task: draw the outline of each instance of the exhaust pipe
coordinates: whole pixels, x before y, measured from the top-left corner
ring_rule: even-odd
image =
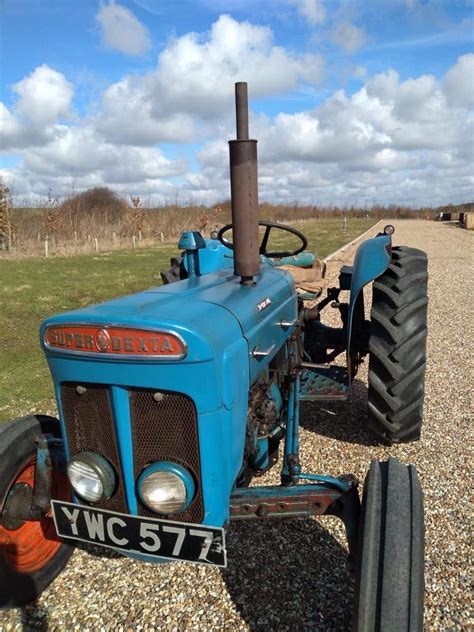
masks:
[[[234,253],[234,274],[241,277],[241,285],[254,285],[254,276],[259,274],[260,263],[259,256],[258,197],[257,148],[257,140],[249,139],[247,82],[236,82],[235,87],[236,119],[236,127],[237,139],[229,141],[230,167],[231,199]]]

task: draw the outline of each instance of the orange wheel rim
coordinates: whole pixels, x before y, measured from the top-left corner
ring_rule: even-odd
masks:
[[[25,521],[17,530],[8,530],[0,525],[0,555],[12,570],[21,573],[32,573],[41,569],[53,559],[62,544],[56,533],[51,512],[47,513],[40,521]],[[52,497],[61,500],[71,500],[71,495],[68,479],[64,473],[53,470],[52,483]],[[36,458],[31,458],[12,482],[10,488],[17,483],[25,483],[34,488],[34,479]]]

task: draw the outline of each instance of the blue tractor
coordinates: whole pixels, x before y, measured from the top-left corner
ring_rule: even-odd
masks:
[[[230,521],[279,519],[327,514],[339,516],[346,528],[350,562],[356,574],[353,628],[359,631],[422,631],[424,534],[422,494],[416,470],[395,460],[371,463],[360,502],[357,479],[351,474],[337,477],[303,472],[299,460],[299,425],[301,401],[345,400],[363,357],[369,355],[369,425],[383,441],[391,443],[420,437],[426,336],[426,256],[419,250],[391,247],[392,226],[360,245],[353,266],[341,269],[339,288],[327,288],[327,296],[294,278],[292,269],[320,275],[303,234],[290,227],[258,220],[257,164],[256,141],[248,138],[247,84],[239,82],[236,86],[237,139],[230,142],[232,222],[207,241],[197,232],[184,232],[178,245],[183,254],[163,276],[162,286],[47,319],[41,326],[40,339],[53,378],[60,419],[37,414],[4,424],[0,429],[0,605],[11,608],[34,600],[66,566],[76,540],[114,548],[125,555],[153,562],[182,560],[226,567],[225,533]],[[279,461],[281,465],[281,485],[255,486],[255,480]],[[288,231],[300,242],[293,248],[271,248],[271,236],[279,231]],[[320,312],[329,304],[340,312],[342,327],[334,328],[321,323]],[[363,287],[374,281],[371,320],[364,316]],[[350,290],[349,302],[340,301],[340,292]],[[332,360],[344,353],[346,360],[340,367]]]

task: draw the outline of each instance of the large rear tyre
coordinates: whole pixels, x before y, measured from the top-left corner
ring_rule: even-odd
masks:
[[[36,455],[35,438],[40,434],[49,433],[56,437],[60,437],[59,422],[51,417],[39,415],[26,417],[0,425],[0,607],[5,608],[25,605],[38,597],[65,567],[73,551],[73,547],[65,543],[57,537],[52,517],[48,514],[38,521],[26,521],[13,524],[5,518],[5,508],[8,496],[22,485],[34,486]],[[57,499],[71,500],[70,486],[64,472],[53,469],[52,484],[52,496]]]
[[[364,484],[358,551],[353,627],[353,632],[423,632],[424,569],[424,525],[422,492],[416,470],[413,465],[405,466],[393,457],[386,462],[373,461]]]
[[[427,320],[427,256],[423,251],[406,247],[393,247],[392,260],[387,270],[374,282],[369,346],[368,405],[368,422],[370,429],[387,443],[409,442],[420,438],[422,422],[426,360]]]

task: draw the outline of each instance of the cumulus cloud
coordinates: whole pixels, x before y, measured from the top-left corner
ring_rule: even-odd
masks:
[[[236,20],[223,14],[212,26],[211,31],[204,37],[197,33],[189,33],[171,41],[159,56],[156,71],[143,77],[127,77],[109,87],[103,96],[103,109],[99,126],[110,141],[143,143],[173,140],[179,142],[195,139],[196,122],[200,121],[201,129],[206,129],[206,123],[214,124],[216,119],[226,117],[232,110],[234,83],[246,79],[252,87],[252,97],[268,96],[295,89],[300,82],[316,85],[321,79],[324,62],[320,56],[311,54],[296,55],[274,44],[271,29]]]
[[[342,90],[334,93],[323,104],[311,111],[279,114],[275,117],[260,116],[254,121],[255,135],[259,140],[260,174],[260,198],[273,200],[327,203],[369,204],[374,200],[407,204],[436,204],[465,200],[471,198],[474,181],[471,167],[474,130],[474,115],[466,107],[471,101],[463,94],[464,111],[459,111],[459,100],[453,105],[444,93],[452,73],[463,83],[469,82],[470,65],[461,57],[443,81],[438,81],[430,74],[403,81],[395,70],[388,70],[369,79],[361,89],[349,96]],[[204,147],[198,157],[207,182],[226,178],[222,165],[226,165],[226,148],[224,143],[212,142]],[[198,183],[191,181],[188,186],[193,187]]]
[[[445,78],[443,86],[444,93],[449,103],[455,107],[468,108],[474,106],[474,53],[461,56],[456,63],[448,72]]]
[[[366,35],[363,29],[349,22],[341,22],[333,29],[331,36],[332,41],[347,53],[352,53],[361,48],[366,43],[367,39]]]
[[[296,7],[299,14],[308,21],[309,24],[313,26],[323,23],[326,16],[326,12],[322,0],[291,0],[291,3]]]
[[[108,87],[103,93],[98,114],[81,118],[71,115],[74,88],[65,76],[45,65],[38,68],[11,88],[16,99],[12,105],[0,104],[0,129],[3,144],[22,156],[22,163],[8,170],[16,196],[45,195],[50,186],[58,197],[70,191],[71,177],[77,189],[108,184],[119,192],[130,192],[157,204],[175,197],[209,203],[229,196],[227,139],[234,137],[233,82],[248,79],[252,98],[285,93],[305,83],[315,83],[320,79],[322,62],[318,57],[295,54],[274,44],[271,29],[221,16],[206,35],[190,33],[171,40],[158,58],[156,69],[145,75],[128,75]],[[474,55],[463,55],[441,79],[426,73],[403,81],[394,68],[370,77],[362,67],[354,72],[363,84],[352,94],[339,89],[321,101],[319,94],[315,107],[286,113],[283,109],[275,115],[251,113],[251,135],[258,139],[260,198],[278,202],[370,204],[373,200],[417,205],[467,201],[472,196],[473,182],[472,172],[474,124],[472,78]],[[168,156],[165,143],[182,143],[181,159]],[[194,155],[190,154],[185,142],[192,142]]]
[[[17,113],[35,124],[46,125],[69,115],[69,110],[74,91],[71,83],[60,73],[46,65],[42,65],[34,70],[31,74],[13,86],[13,90],[19,97],[16,106]]]
[[[92,126],[65,129],[64,134],[45,146],[28,149],[24,154],[24,160],[17,168],[10,170],[6,178],[13,182],[14,195],[25,198],[43,200],[50,187],[56,196],[61,197],[71,192],[71,182],[76,191],[96,186],[109,186],[118,192],[127,195],[133,194],[143,196],[153,192],[162,202],[175,193],[176,187],[171,181],[174,177],[184,176],[189,169],[186,160],[169,160],[158,147],[135,147],[108,143]]]
[[[109,144],[92,126],[66,129],[64,134],[45,146],[33,149],[26,155],[24,165],[30,171],[37,173],[51,176],[57,173],[65,173],[72,177],[82,177],[91,174],[102,174],[105,182],[140,182],[145,179],[153,179],[174,176],[184,173],[185,166],[184,162],[178,162],[167,160],[159,149],[150,147],[134,147]]]
[[[148,30],[135,16],[130,10],[123,6],[112,1],[111,3],[101,6],[95,18],[100,25],[102,44],[107,48],[117,50],[127,55],[141,55],[151,48],[151,42]]]
[[[0,144],[4,150],[12,150],[28,146],[47,143],[57,132],[56,123],[62,119],[67,119],[71,117],[70,107],[74,92],[73,85],[60,73],[45,64],[36,68],[31,74],[12,86],[13,93],[17,95],[17,100],[12,109],[7,108],[6,104],[0,103]]]

